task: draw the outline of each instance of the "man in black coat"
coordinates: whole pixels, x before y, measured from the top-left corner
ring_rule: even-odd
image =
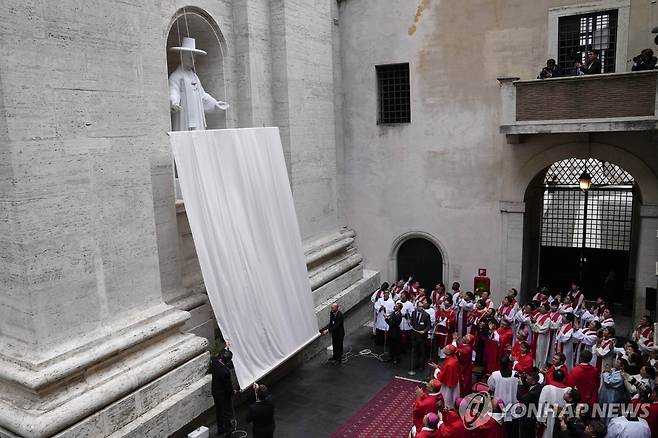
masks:
[[[400,359],[401,343],[401,330],[400,325],[403,317],[401,312],[402,308],[402,304],[399,302],[394,305],[394,310],[385,320],[389,327],[387,334],[389,347],[390,360],[395,364],[399,363]]]
[[[339,365],[342,361],[343,351],[343,342],[345,335],[343,316],[339,309],[339,305],[336,303],[332,303],[331,308],[328,325],[322,332],[322,334],[332,333],[332,340],[333,356],[329,361]]]
[[[581,72],[586,75],[598,74],[602,73],[602,65],[599,59],[599,54],[598,50],[590,50],[587,54],[587,60],[584,66],[580,68]]]
[[[512,420],[517,424],[513,426],[513,437],[526,438],[524,437],[536,436],[537,420],[536,415],[538,402],[542,390],[542,386],[539,382],[539,375],[537,369],[533,369],[521,376],[521,383],[518,387],[517,392],[517,400],[528,408],[525,413],[521,418]],[[530,412],[532,406],[534,407],[534,411]]]
[[[429,315],[425,310],[422,303],[418,301],[415,309],[411,315],[412,337],[412,352],[413,350],[412,367],[415,370],[424,368],[425,356],[425,346],[428,332],[431,328],[431,320]]]
[[[233,430],[234,419],[233,416],[233,396],[235,392],[231,378],[231,374],[229,369],[232,359],[232,355],[231,351],[225,348],[216,356],[211,357],[210,369],[212,376],[211,392],[215,403],[216,417],[218,436],[224,433],[226,437],[230,437]]]
[[[272,438],[274,433],[275,426],[274,413],[274,405],[272,401],[267,387],[263,385],[254,384],[254,388],[256,396],[256,402],[251,405],[248,410],[246,419],[247,423],[253,423],[252,433],[254,438]]]

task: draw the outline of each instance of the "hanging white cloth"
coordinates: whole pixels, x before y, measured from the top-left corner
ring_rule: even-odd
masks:
[[[299,229],[282,149],[278,128],[241,129],[171,132],[170,138],[177,167],[187,214],[204,280],[213,310],[224,338],[230,341],[238,382],[241,388],[248,387],[317,337],[319,333]]]

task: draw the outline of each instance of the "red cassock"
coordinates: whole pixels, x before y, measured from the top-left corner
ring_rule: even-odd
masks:
[[[439,430],[429,431],[425,430],[421,430],[420,432],[415,435],[415,438],[441,438],[442,436],[440,431]]]
[[[412,419],[413,423],[416,427],[417,432],[423,427],[423,419],[425,415],[432,412],[436,412],[436,407],[437,397],[426,394],[422,394],[421,396],[415,399],[413,404],[412,411]]]
[[[455,355],[451,355],[446,358],[441,367],[437,378],[441,383],[441,384],[446,386],[452,388],[459,384],[459,376],[460,368],[458,359]]]
[[[484,424],[471,431],[471,437],[476,438],[501,438],[503,433],[502,425],[496,421],[493,417],[489,417],[488,421]]]
[[[578,388],[581,395],[581,402],[590,405],[590,406],[597,402],[600,380],[600,373],[597,368],[589,364],[579,364],[571,370],[567,384],[568,386]]]
[[[488,343],[487,358],[486,356],[487,371],[491,373],[500,369],[500,360],[506,353],[507,349],[511,347],[513,337],[513,333],[510,327],[499,327],[496,332],[500,341],[496,342],[491,339]]]
[[[473,349],[470,344],[460,344],[457,353],[459,363],[460,373],[460,395],[463,397],[472,392],[472,355]]]
[[[527,372],[533,368],[533,356],[530,352],[524,355],[522,353],[517,359],[517,363],[514,368],[514,370],[520,373]]]
[[[547,369],[546,375],[545,384],[551,385],[558,386],[557,384],[558,382],[553,381],[553,375],[555,371],[555,367],[556,366],[552,365]],[[565,378],[563,382],[568,382],[569,380],[568,379],[569,375],[568,370],[565,366],[561,366],[560,369],[564,374]]]
[[[461,418],[457,412],[453,410],[443,413],[443,424],[439,427],[440,437],[443,438],[465,438],[470,437],[470,431],[467,431]]]
[[[517,360],[521,355],[521,342],[517,341],[513,346],[512,348],[511,355],[514,360]]]

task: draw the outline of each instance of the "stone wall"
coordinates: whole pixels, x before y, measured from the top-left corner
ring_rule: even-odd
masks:
[[[402,236],[423,235],[438,243],[447,261],[443,282],[460,281],[469,288],[478,268],[487,268],[492,281],[493,299],[498,300],[507,288],[535,284],[536,278],[522,279],[524,195],[529,182],[553,162],[536,163],[536,156],[551,156],[555,161],[574,156],[588,156],[588,135],[542,135],[541,140],[526,135],[516,144],[510,144],[500,130],[502,115],[499,78],[519,77],[524,80],[534,79],[549,56],[549,9],[585,2],[559,0],[484,2],[344,0],[340,4],[339,26],[342,70],[344,142],[338,172],[341,177],[339,204],[344,206],[345,221],[357,232],[357,242],[366,266],[381,270],[383,280],[392,281],[396,275],[396,244]],[[410,63],[411,124],[377,125],[376,65]],[[608,154],[618,159],[640,157],[654,174],[638,184],[641,192],[652,192],[658,170],[652,133],[598,133],[599,141],[616,145],[619,152]],[[625,52],[629,59],[645,47],[652,47],[651,16],[658,13],[658,6],[640,0],[587,2],[615,7],[630,4]],[[639,289],[653,286],[644,280],[636,286],[636,306],[645,304]],[[540,103],[551,110],[562,110],[564,103],[545,99]],[[582,104],[592,98],[591,93],[576,93],[572,98]],[[655,201],[645,197],[642,201],[650,204]],[[644,101],[647,109],[651,94]],[[537,134],[547,130],[538,126]]]

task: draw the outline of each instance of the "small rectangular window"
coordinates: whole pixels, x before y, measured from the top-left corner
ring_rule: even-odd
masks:
[[[409,63],[393,64],[376,66],[377,79],[378,85],[378,124],[386,124],[407,123],[411,123],[410,94]]]

